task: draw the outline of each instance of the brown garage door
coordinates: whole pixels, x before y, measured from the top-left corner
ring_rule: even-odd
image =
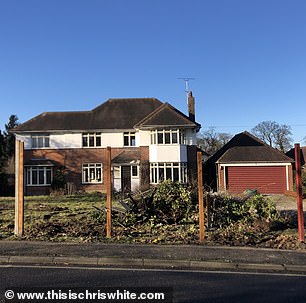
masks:
[[[267,194],[280,194],[286,191],[286,166],[236,166],[234,167],[227,167],[227,188],[230,192],[239,193],[243,192],[247,189],[257,189],[260,193]]]

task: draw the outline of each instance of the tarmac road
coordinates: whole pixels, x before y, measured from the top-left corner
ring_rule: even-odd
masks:
[[[152,290],[152,287],[170,287],[173,295],[173,302],[244,302],[277,303],[286,302],[305,302],[306,292],[306,276],[302,275],[274,274],[269,273],[263,274],[231,272],[217,272],[183,270],[179,271],[176,270],[120,269],[73,267],[21,266],[0,266],[0,271],[1,283],[0,302],[4,302],[4,291],[13,287],[24,288],[28,291],[33,287],[43,288],[66,291],[69,289],[80,287],[83,289],[91,287],[100,289],[106,291],[105,287],[111,287],[117,289],[122,287],[127,290],[135,287],[139,288],[144,292]],[[88,302],[99,302],[96,300]],[[153,302],[163,302],[161,301],[150,301]]]

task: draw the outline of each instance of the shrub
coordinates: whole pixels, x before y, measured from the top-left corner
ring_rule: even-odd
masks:
[[[128,203],[131,210],[121,219],[121,224],[128,226],[146,223],[149,222],[151,226],[158,224],[175,224],[180,222],[189,220],[190,218],[191,212],[194,207],[192,203],[190,188],[180,183],[167,180],[162,182],[154,188],[145,194],[138,195],[138,197],[130,196],[130,202]]]
[[[234,245],[241,245],[258,244],[269,239],[269,233],[275,230],[283,229],[287,224],[286,219],[279,214],[276,209],[276,205],[268,198],[259,194],[249,197],[237,197],[225,195],[215,194],[213,195],[214,211],[213,223],[217,230],[212,236],[214,242],[228,243]]]
[[[191,196],[191,189],[178,182],[174,182],[170,180],[166,180],[159,184],[154,195],[153,200],[153,208],[156,216],[156,220],[159,221],[170,224],[181,222],[183,220],[188,220],[191,211],[193,207]]]
[[[225,227],[231,224],[238,223],[236,222],[251,224],[258,220],[264,221],[268,223],[271,223],[282,219],[277,211],[275,205],[269,198],[262,196],[264,195],[257,194],[248,198],[231,196],[225,195],[218,195],[214,195],[214,224],[218,227]]]

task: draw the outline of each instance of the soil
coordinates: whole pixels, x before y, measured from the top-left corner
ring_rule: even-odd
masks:
[[[199,229],[197,221],[170,225],[162,224],[152,225],[149,221],[145,224],[126,227],[121,222],[113,222],[112,239],[105,239],[105,222],[102,215],[103,210],[103,202],[96,198],[92,202],[90,199],[80,202],[75,198],[70,201],[59,202],[61,199],[26,201],[25,210],[25,234],[23,239],[30,240],[84,242],[109,242],[132,243],[177,244],[199,244]],[[246,246],[286,249],[306,249],[306,245],[298,240],[296,198],[279,195],[269,196],[275,203],[278,211],[288,219],[288,225],[270,231],[265,224],[252,225],[247,233],[235,233],[233,238],[228,231],[211,229],[205,231],[205,244],[213,245]],[[15,240],[14,231],[14,201],[0,200],[0,239]],[[306,199],[303,203],[306,211]]]

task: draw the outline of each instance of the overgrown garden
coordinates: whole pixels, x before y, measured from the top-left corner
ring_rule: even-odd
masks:
[[[102,241],[107,242],[133,243],[176,244],[199,244],[199,222],[198,207],[196,191],[189,187],[170,181],[166,181],[146,192],[140,192],[120,202],[120,196],[114,196],[115,200],[112,215],[112,238],[107,240],[105,228],[106,219],[105,204],[106,197],[99,193],[71,195],[71,196],[26,197],[25,204],[25,234],[23,239],[32,240],[90,242]],[[305,245],[298,242],[297,237],[296,224],[291,218],[277,211],[275,205],[268,197],[252,192],[237,196],[205,192],[205,244],[212,245],[223,245],[250,246],[295,249],[303,249]],[[15,240],[14,234],[14,198],[2,198],[0,202],[0,239]]]

